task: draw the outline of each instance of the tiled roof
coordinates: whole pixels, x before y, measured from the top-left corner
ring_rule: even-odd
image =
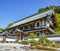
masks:
[[[50,10],[40,13],[36,14],[32,16],[30,16],[19,21],[15,23],[10,27],[8,28],[10,28],[23,24],[28,23],[28,22],[36,20],[44,17],[53,13],[54,12],[51,8]]]

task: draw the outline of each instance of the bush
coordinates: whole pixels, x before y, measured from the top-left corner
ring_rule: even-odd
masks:
[[[36,45],[40,45],[40,42],[36,41],[36,43],[35,41]]]
[[[30,33],[29,37],[32,39],[33,39],[37,36],[33,33]]]
[[[37,41],[33,40],[29,40],[30,43],[35,43]]]
[[[1,28],[0,27],[0,31],[3,31],[5,29]]]
[[[28,46],[29,42],[30,41],[25,40],[22,40],[23,45],[24,44],[27,44]]]
[[[52,47],[58,48],[58,44],[52,44]]]
[[[47,45],[51,47],[52,47],[52,43],[48,43]]]
[[[39,41],[33,40],[29,40],[29,43],[32,44],[36,45],[40,45]]]
[[[48,37],[42,36],[41,36],[39,40],[39,42],[44,43],[51,43],[51,41],[46,38]]]
[[[43,44],[45,43],[41,44],[44,46],[48,46],[48,44]]]

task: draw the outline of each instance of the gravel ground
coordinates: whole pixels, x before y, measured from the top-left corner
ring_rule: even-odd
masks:
[[[0,43],[0,51],[48,51],[46,50],[34,50],[21,48],[22,47],[25,45],[14,43]]]

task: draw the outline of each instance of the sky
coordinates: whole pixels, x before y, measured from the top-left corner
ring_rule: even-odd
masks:
[[[43,8],[47,6],[53,5],[60,6],[60,0],[0,0],[0,28],[6,28],[9,23],[12,23],[24,18],[33,14],[37,13],[39,9],[39,8]]]

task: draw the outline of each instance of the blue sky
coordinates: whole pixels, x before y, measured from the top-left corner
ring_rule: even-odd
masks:
[[[44,7],[52,5],[55,5],[60,6],[60,0],[0,0],[0,28],[6,28],[6,26],[10,23],[14,22],[18,20],[26,17],[33,14],[38,12],[38,9]]]

